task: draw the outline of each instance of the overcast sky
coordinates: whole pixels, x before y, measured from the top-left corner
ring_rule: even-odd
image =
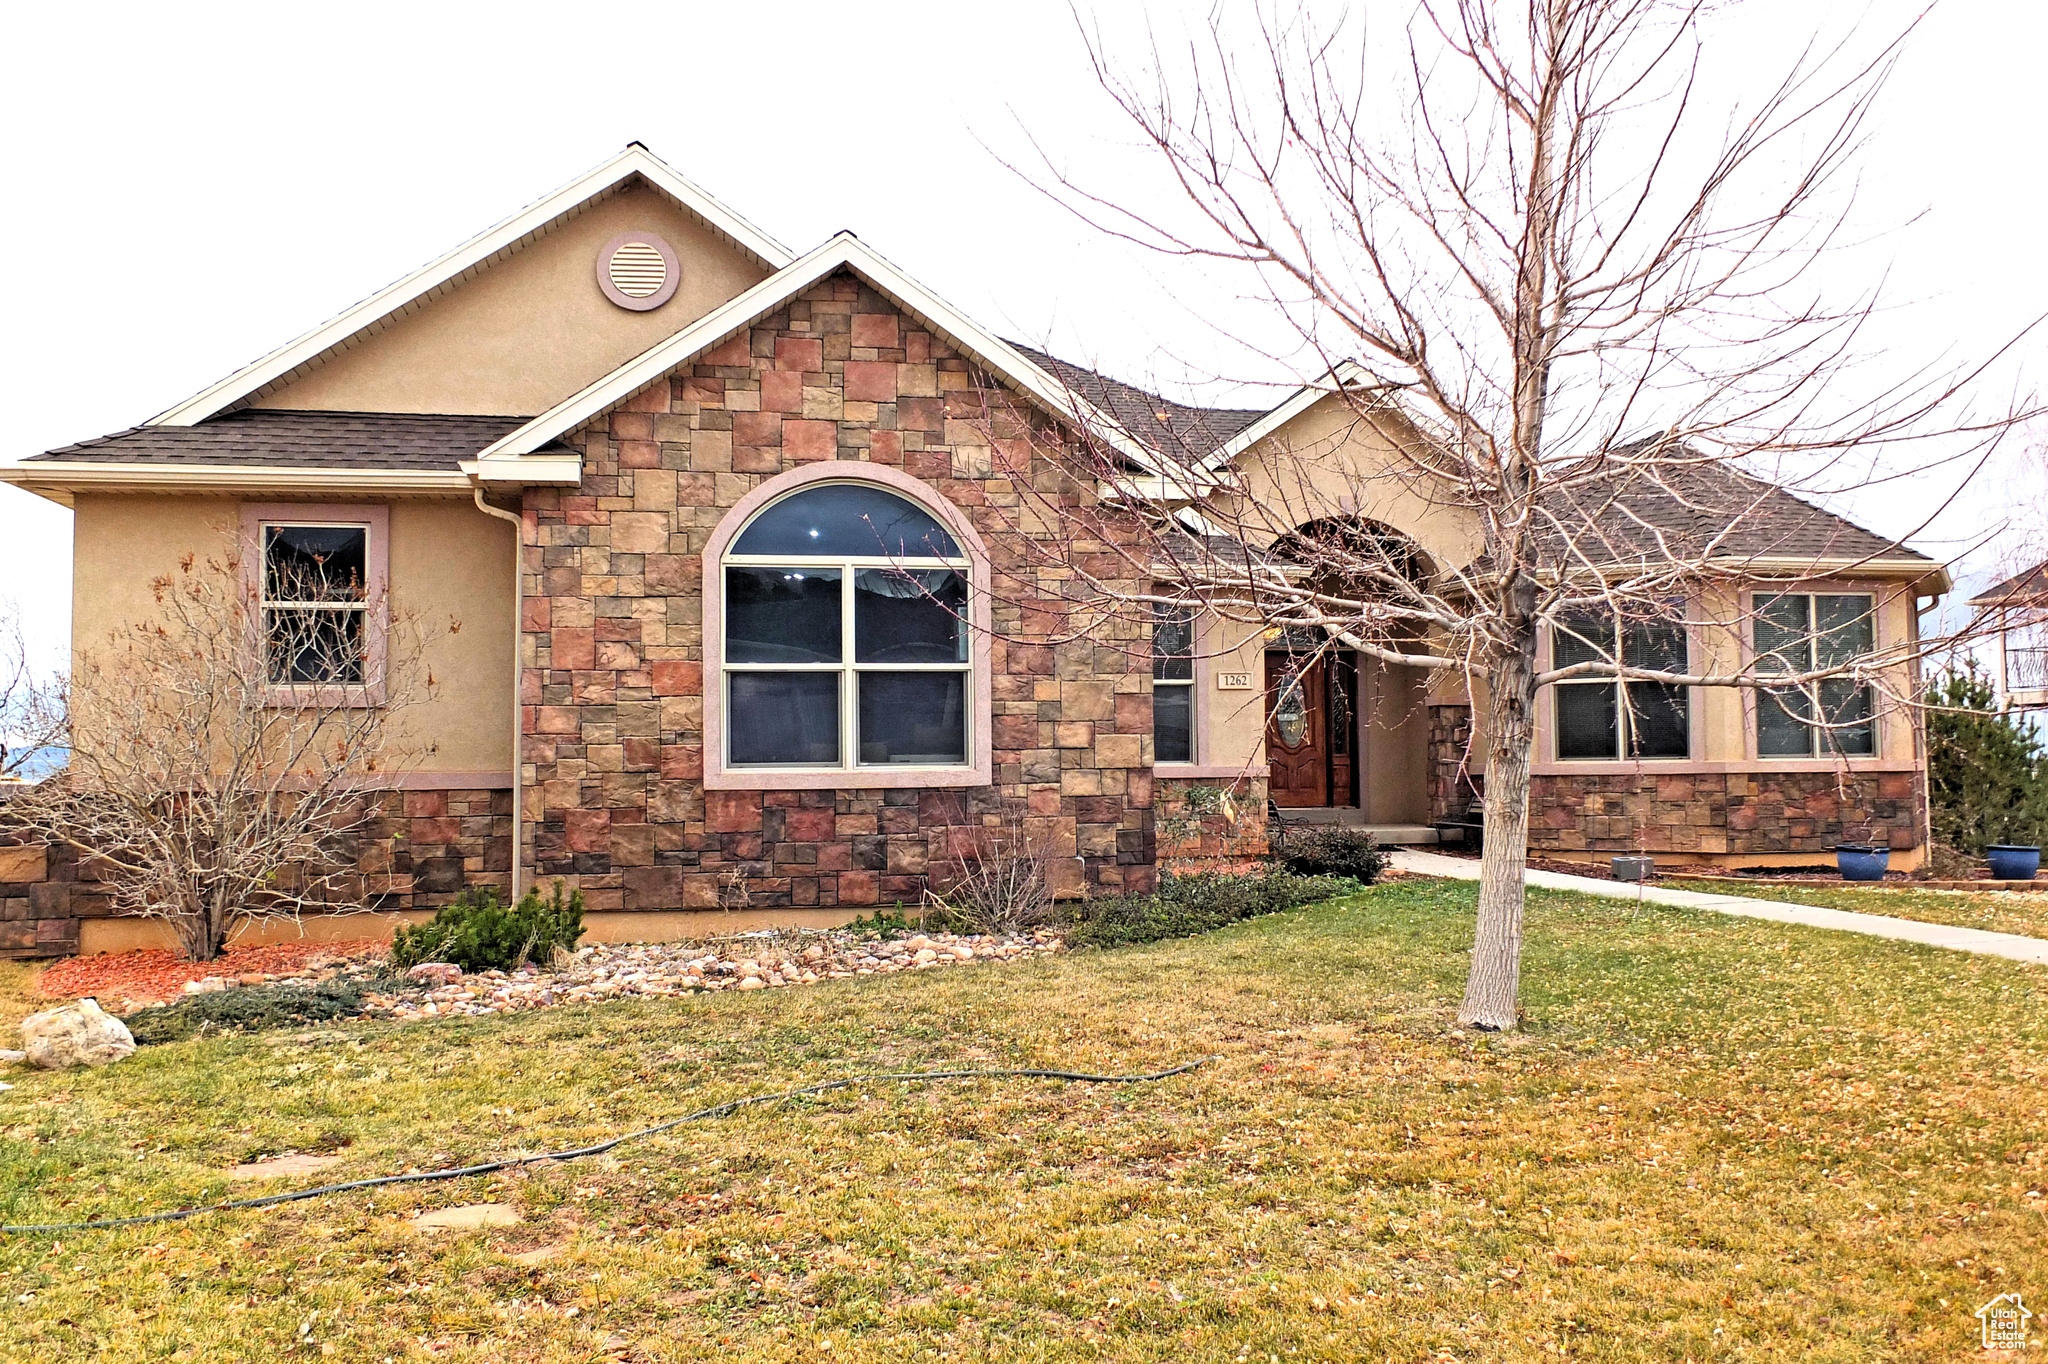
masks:
[[[444,5],[421,0],[397,6],[46,5],[13,10],[0,116],[8,192],[0,375],[12,420],[0,437],[0,460],[134,425],[306,330],[637,140],[799,252],[845,227],[983,324],[1139,380],[1230,368],[1210,332],[1167,301],[1188,291],[1170,269],[1100,237],[1036,193],[1001,163],[1025,152],[1024,131],[1092,183],[1149,192],[1126,133],[1093,85],[1070,12],[1060,3],[832,4]],[[1970,356],[2048,312],[2038,61],[2048,46],[2048,6],[2016,0],[1955,0],[1927,17],[1879,111],[1858,216],[1875,238],[1845,269],[1845,286],[1888,268],[1892,303],[1877,340],[1891,356]],[[34,637],[56,648],[68,629],[69,512],[10,488],[0,488],[0,594],[17,602]],[[1843,5],[1775,0],[1750,7],[1736,40],[1765,67],[1823,22],[1843,23]],[[1996,514],[2012,473],[1995,471],[1920,545],[1942,558]],[[1934,489],[1891,486],[1846,509],[1893,534],[1918,524]],[[1170,35],[1202,8],[1161,3],[1096,7],[1113,40],[1135,35],[1143,17]],[[1997,384],[2042,382],[2044,344],[2031,342]],[[1921,8],[1878,0],[1860,22],[1876,30]],[[1406,4],[1363,0],[1372,16],[1406,14]]]

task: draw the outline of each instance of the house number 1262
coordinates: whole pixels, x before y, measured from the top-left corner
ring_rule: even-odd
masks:
[[[1252,688],[1252,674],[1248,672],[1236,671],[1218,672],[1217,679],[1218,690],[1248,690]]]

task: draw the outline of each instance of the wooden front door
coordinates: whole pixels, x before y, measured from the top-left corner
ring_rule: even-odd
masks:
[[[1309,660],[1276,651],[1266,655],[1269,775],[1269,797],[1281,807],[1322,807],[1330,804],[1327,673],[1323,658]]]
[[[1357,800],[1355,746],[1356,671],[1350,653],[1325,653],[1312,659],[1277,651],[1266,654],[1267,747],[1269,758],[1269,796],[1279,806],[1297,808],[1353,804]]]

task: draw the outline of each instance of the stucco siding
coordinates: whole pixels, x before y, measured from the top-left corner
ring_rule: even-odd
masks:
[[[512,534],[509,527],[480,513],[468,502],[419,500],[390,504],[391,601],[395,618],[410,615],[430,634],[425,659],[435,683],[434,694],[402,717],[406,734],[431,737],[434,750],[415,765],[424,773],[508,773],[511,767]],[[73,665],[89,651],[105,646],[116,633],[159,615],[151,580],[175,572],[186,554],[224,561],[238,552],[239,502],[225,498],[81,494],[74,508]]]
[[[256,406],[340,411],[536,415],[760,281],[766,272],[666,198],[642,185],[605,200],[424,306],[257,401]],[[605,299],[596,280],[597,255],[612,238],[626,231],[655,231],[675,248],[682,279],[671,301],[646,313],[624,310]]]

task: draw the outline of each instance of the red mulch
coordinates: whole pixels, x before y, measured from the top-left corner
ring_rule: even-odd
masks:
[[[300,941],[250,947],[232,947],[214,962],[189,962],[162,948],[74,957],[45,969],[36,985],[40,993],[49,998],[97,997],[107,1004],[161,1002],[177,997],[185,983],[207,977],[292,973],[319,957],[354,957],[382,953],[389,945],[379,940]]]

